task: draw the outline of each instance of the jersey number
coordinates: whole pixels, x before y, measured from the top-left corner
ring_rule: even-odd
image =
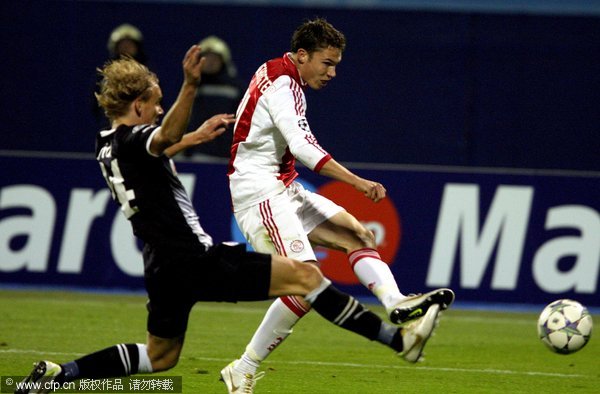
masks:
[[[118,163],[116,159],[112,159],[110,162],[110,171],[107,167],[101,160],[100,164],[101,170],[104,177],[112,194],[113,199],[117,199],[120,204],[121,210],[128,219],[140,210],[139,208],[131,203],[135,198],[135,192],[131,189],[126,189],[123,176],[122,175]]]

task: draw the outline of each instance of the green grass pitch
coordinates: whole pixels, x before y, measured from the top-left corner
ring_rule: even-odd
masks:
[[[425,349],[426,361],[413,365],[406,363],[385,347],[332,325],[313,311],[298,323],[293,334],[262,366],[267,375],[257,383],[256,393],[527,393],[600,393],[600,340],[594,337],[580,352],[566,356],[550,353],[536,337],[536,313],[511,313],[455,309],[444,312],[437,330]],[[65,362],[91,352],[119,343],[145,342],[145,297],[136,295],[95,294],[73,292],[0,290],[0,375],[27,375],[34,361],[42,359]],[[261,302],[232,304],[222,303],[198,303],[192,311],[185,344],[179,364],[173,369],[158,375],[182,376],[184,393],[225,393],[224,385],[218,381],[220,368],[240,355],[269,305]],[[371,309],[382,316],[383,310],[372,304]]]

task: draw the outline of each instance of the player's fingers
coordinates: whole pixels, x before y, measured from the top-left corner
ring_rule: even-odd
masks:
[[[365,193],[368,198],[374,201],[377,197],[377,194],[375,188],[371,187],[373,188],[370,189]]]
[[[224,133],[226,129],[222,127],[219,128],[211,130],[210,129],[206,135],[206,141],[211,141],[218,137],[220,135]]]
[[[190,60],[194,57],[195,57],[194,54],[196,51],[197,45],[192,45],[187,51],[184,57],[183,62],[184,64],[189,63]]]
[[[232,114],[217,114],[210,118],[211,123],[214,123],[222,125],[225,127],[227,127],[232,123],[235,121],[234,115]]]
[[[213,118],[224,119],[234,119],[235,115],[233,114],[222,113],[220,114],[213,115]]]
[[[194,46],[191,46],[186,52],[186,53],[184,57],[184,59],[188,59],[191,55],[192,51],[193,53]]]
[[[371,191],[372,191],[372,195],[371,199],[375,202],[377,202],[385,198],[386,192],[386,190],[381,183],[375,183],[373,187]]]
[[[202,70],[206,59],[203,57],[198,57],[196,61],[193,63],[193,67],[198,69],[200,71]]]
[[[222,119],[209,119],[211,120],[207,121],[209,127],[210,133],[214,133],[218,135],[222,134],[227,128],[229,124],[229,123],[225,121]]]

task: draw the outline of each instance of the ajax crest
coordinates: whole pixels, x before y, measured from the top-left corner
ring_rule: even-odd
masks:
[[[304,250],[304,245],[302,241],[300,240],[295,240],[290,243],[290,248],[293,252],[298,253]]]

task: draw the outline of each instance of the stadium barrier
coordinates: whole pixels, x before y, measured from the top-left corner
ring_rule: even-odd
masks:
[[[379,204],[373,203],[348,186],[301,169],[300,180],[308,188],[330,197],[356,216],[374,232],[381,255],[388,261],[404,292],[422,291],[434,287],[453,287],[459,301],[481,301],[497,303],[544,304],[558,298],[574,298],[589,306],[600,306],[598,282],[600,267],[600,174],[594,173],[474,168],[367,165],[349,164],[361,176],[382,182],[388,190],[388,198]],[[141,253],[127,221],[114,204],[95,160],[87,155],[15,154],[0,154],[0,285],[91,288],[109,290],[143,290]],[[243,241],[232,217],[225,164],[178,161],[177,168],[196,207],[203,227],[218,241],[232,240]],[[358,296],[370,295],[352,275],[344,255],[318,248],[317,253],[325,273],[344,289]]]

